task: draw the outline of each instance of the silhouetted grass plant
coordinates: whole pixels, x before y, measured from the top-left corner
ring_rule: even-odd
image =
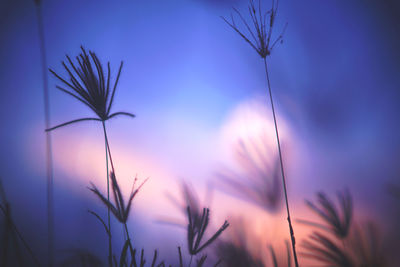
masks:
[[[282,202],[282,188],[280,180],[279,158],[271,160],[271,154],[265,143],[260,144],[254,139],[245,140],[241,138],[235,146],[235,162],[241,172],[237,172],[229,169],[224,169],[218,172],[217,175],[221,184],[221,189],[226,192],[240,199],[247,201],[260,207],[270,213],[274,213],[280,210]],[[260,137],[261,141],[264,139]]]
[[[347,252],[342,248],[341,244],[334,241],[329,237],[325,235],[318,232],[314,232],[309,236],[309,240],[305,240],[302,245],[307,251],[300,254],[306,257],[312,258],[316,260],[321,263],[325,264],[329,266],[346,267],[352,267],[353,265],[349,256]]]
[[[220,228],[206,241],[203,240],[205,232],[209,224],[209,214],[210,212],[208,208],[203,208],[202,216],[196,220],[193,216],[190,210],[190,208],[188,205],[187,210],[188,224],[187,231],[188,251],[191,256],[190,258],[189,267],[191,266],[193,256],[195,256],[212,243],[228,228],[229,224],[226,220]],[[203,266],[207,256],[203,255],[197,262],[197,267]]]
[[[280,163],[283,187],[287,212],[287,218],[288,222],[293,254],[294,258],[295,266],[298,267],[298,263],[295,245],[295,237],[291,219],[288,199],[286,185],[286,180],[282,155],[280,141],[278,126],[270,82],[267,60],[267,56],[270,56],[272,51],[276,44],[283,41],[283,36],[287,23],[284,27],[281,33],[274,39],[273,36],[273,30],[275,27],[275,22],[278,9],[279,1],[272,0],[272,8],[265,12],[262,11],[260,0],[257,7],[253,0],[250,0],[248,9],[251,20],[251,27],[246,21],[240,12],[234,8],[234,11],[240,19],[248,32],[247,36],[243,31],[242,32],[236,24],[232,14],[231,16],[231,22],[222,17],[223,20],[237,33],[254,49],[263,60],[264,64],[268,88],[269,96],[274,123]]]
[[[317,193],[317,200],[318,204],[314,204],[314,203],[306,199],[306,205],[320,217],[327,225],[324,225],[306,220],[299,220],[299,222],[306,224],[312,225],[321,229],[330,231],[340,239],[347,237],[350,229],[353,213],[353,205],[351,196],[348,190],[344,190],[343,192],[338,192],[337,196],[339,204],[339,210],[337,207],[326,195],[325,193],[321,192]]]
[[[132,201],[139,191],[140,189],[147,180],[147,179],[135,189],[135,185],[138,178],[135,178],[129,198],[126,205],[119,185],[114,172],[111,172],[110,176],[112,183],[112,188],[114,199],[114,204],[102,194],[94,184],[89,188],[102,202],[112,213],[117,220],[124,226],[125,232],[127,239],[126,241],[132,254],[133,254],[134,250],[127,225],[127,223],[132,205]],[[110,235],[110,229],[106,226],[102,220],[101,220],[106,228],[106,232]],[[90,213],[94,214],[100,220],[100,216],[93,212]]]
[[[339,204],[338,209],[331,200],[322,192],[318,193],[317,196],[319,206],[309,201],[306,201],[307,206],[316,213],[326,223],[324,224],[303,220],[298,221],[309,225],[317,229],[312,232],[308,239],[303,241],[302,246],[305,250],[301,255],[317,260],[320,263],[335,267],[370,267],[375,266],[384,267],[387,263],[387,256],[377,227],[374,223],[370,222],[360,224],[355,222],[354,217],[352,197],[348,189],[337,193],[338,200]],[[322,234],[319,230],[323,230],[328,234]]]
[[[50,72],[64,84],[69,89],[59,86],[55,86],[61,91],[71,96],[91,109],[98,117],[88,117],[77,119],[64,123],[58,125],[48,129],[45,131],[50,131],[67,125],[83,121],[98,121],[102,123],[105,142],[107,189],[107,199],[109,202],[109,183],[108,156],[110,160],[112,171],[115,175],[115,170],[113,162],[107,134],[105,122],[114,117],[122,115],[132,117],[136,117],[132,114],[127,112],[119,112],[111,113],[115,94],[122,68],[124,62],[121,62],[116,79],[112,87],[110,75],[111,77],[110,62],[107,63],[107,76],[105,73],[101,63],[96,54],[90,50],[88,54],[85,49],[81,45],[81,52],[76,58],[76,63],[74,64],[70,57],[66,55],[69,66],[62,60],[62,64],[68,74],[68,78],[64,79],[50,68]],[[108,207],[108,211],[109,247],[109,264],[112,265],[112,235],[110,219],[110,210]]]

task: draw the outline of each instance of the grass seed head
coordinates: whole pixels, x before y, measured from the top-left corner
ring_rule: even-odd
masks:
[[[134,198],[139,191],[143,185],[147,180],[147,179],[138,187],[135,190],[134,188],[137,178],[135,178],[130,196],[126,205],[116,178],[114,172],[110,172],[110,176],[112,183],[112,190],[114,198],[114,203],[106,198],[107,197],[102,194],[94,184],[89,188],[94,194],[98,196],[101,201],[107,206],[116,218],[116,219],[122,223],[126,223],[128,219],[131,208],[132,202]]]
[[[249,14],[251,19],[251,23],[249,24],[241,13],[237,9],[233,8],[234,12],[239,18],[242,22],[248,32],[247,34],[239,29],[235,22],[233,15],[231,13],[231,19],[229,22],[226,18],[222,17],[223,20],[237,33],[264,59],[271,54],[272,50],[278,42],[283,43],[283,35],[286,29],[287,23],[284,27],[279,36],[274,40],[272,36],[278,9],[279,0],[272,0],[272,8],[265,12],[262,11],[261,4],[260,0],[258,1],[258,5],[257,7],[253,0],[250,0],[248,8]]]
[[[348,236],[351,225],[353,214],[353,209],[352,198],[348,190],[344,190],[343,192],[338,192],[337,196],[339,203],[339,211],[336,206],[325,194],[321,192],[317,194],[317,204],[315,204],[310,201],[306,200],[306,205],[310,208],[328,224],[328,226],[321,225],[313,222],[301,221],[327,230],[328,230],[334,234],[339,238],[342,239]]]
[[[201,219],[199,223],[195,223],[189,205],[187,208],[187,214],[189,223],[188,224],[187,234],[188,242],[188,248],[190,255],[195,255],[197,254],[216,240],[220,235],[230,225],[226,220],[223,224],[215,233],[212,237],[202,244],[201,243],[204,236],[206,230],[209,224],[209,209],[204,207]]]
[[[70,124],[81,121],[89,120],[104,121],[116,116],[123,115],[133,117],[135,116],[133,114],[126,112],[119,112],[111,113],[111,111],[117,86],[123,65],[123,62],[121,62],[116,79],[113,86],[111,86],[110,69],[110,62],[107,63],[107,74],[106,74],[100,61],[96,54],[92,51],[86,52],[85,48],[81,46],[82,51],[76,58],[75,64],[72,59],[66,54],[67,62],[62,61],[62,64],[68,74],[68,78],[64,78],[51,69],[49,69],[54,76],[64,84],[65,87],[55,86],[60,90],[73,97],[90,108],[97,116],[93,118],[83,118],[64,123],[49,129],[47,129],[48,131]]]

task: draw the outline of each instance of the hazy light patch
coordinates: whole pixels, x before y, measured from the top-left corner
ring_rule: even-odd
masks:
[[[277,150],[275,130],[270,108],[267,104],[265,96],[260,96],[244,101],[231,111],[220,130],[220,139],[221,150],[226,160],[222,163],[237,172],[241,171],[235,159],[235,149],[240,141],[253,144],[252,148],[261,148],[261,152],[253,149],[249,149],[249,155],[254,158],[255,163],[261,167],[264,162],[260,160],[260,152],[262,156],[270,165],[278,157]],[[272,214],[265,210],[255,205],[250,201],[244,201],[230,194],[225,194],[218,189],[214,194],[214,198],[213,202],[218,219],[221,220],[224,216],[241,217],[245,220],[249,228],[253,229],[254,233],[263,243],[280,242],[289,238],[288,233],[288,227],[286,219],[286,212],[283,208],[279,209],[277,213]],[[288,144],[292,142],[290,130],[287,124],[283,118],[279,116],[278,119],[281,141],[285,152]],[[303,214],[296,210],[296,216]],[[303,231],[299,231],[299,235],[304,235]],[[218,176],[214,179],[218,183]]]
[[[267,145],[267,149],[272,153],[271,157],[277,153],[276,138],[270,107],[266,105],[266,101],[265,97],[258,96],[240,103],[230,114],[221,128],[220,140],[224,149],[228,154],[232,152],[232,147],[235,146],[240,139],[248,140],[250,139],[259,140],[261,136],[265,143],[262,145]],[[281,142],[284,143],[290,138],[290,133],[286,123],[283,118],[278,115],[277,119],[279,124],[279,131]]]

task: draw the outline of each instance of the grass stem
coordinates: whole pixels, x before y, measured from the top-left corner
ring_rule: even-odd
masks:
[[[284,170],[283,159],[281,149],[279,134],[276,117],[273,99],[268,70],[266,58],[264,58],[264,63],[269,94],[274,123],[277,142],[279,156],[280,162],[280,167],[282,176],[282,180],[284,192],[286,208],[287,212],[287,219],[289,227],[291,242],[294,259],[295,266],[298,267],[298,263],[295,245],[295,237],[293,228],[291,220],[289,205],[287,193],[286,180]]]
[[[106,129],[104,120],[103,122],[102,120],[103,131],[104,131],[105,144],[106,164],[106,168],[107,176],[106,174],[107,180],[107,200],[109,201],[110,192],[109,187],[109,181],[108,154],[109,149],[108,146],[108,141]],[[112,266],[112,241],[111,226],[110,213],[110,209],[108,206],[107,216],[108,222],[109,236],[108,234],[109,249],[109,253],[108,257],[109,265]]]
[[[47,213],[48,235],[48,264],[50,267],[54,265],[54,213],[53,172],[52,147],[52,141],[50,132],[46,132],[46,164],[47,186]],[[45,126],[47,130],[50,126],[50,108],[48,88],[47,66],[47,62],[45,50],[45,41],[41,8],[41,4],[39,1],[35,1],[36,3],[36,8],[38,27],[38,31],[40,44],[41,62],[42,68],[43,90],[44,106]]]
[[[129,232],[126,221],[124,224],[124,225],[126,236],[129,246],[131,252],[131,256],[134,257],[134,255],[133,251],[134,251],[131,240]],[[132,259],[133,261],[136,259]]]

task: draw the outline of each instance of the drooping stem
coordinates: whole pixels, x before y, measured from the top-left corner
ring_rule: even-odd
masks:
[[[108,153],[110,160],[112,171],[115,175],[115,170],[113,162],[110,148],[107,134],[105,126],[105,122],[103,121],[102,120],[103,125],[104,135],[105,136],[106,148],[108,149]]]
[[[292,248],[294,259],[295,266],[298,267],[298,263],[295,245],[295,237],[293,228],[291,220],[289,205],[287,193],[286,180],[284,170],[283,159],[281,149],[279,134],[277,123],[276,115],[275,111],[270,82],[269,75],[266,58],[264,58],[264,63],[269,94],[274,123],[277,142],[279,156],[280,162],[280,166],[282,178],[283,187],[284,191],[285,201],[287,213],[287,219],[289,227]]]
[[[48,265],[51,267],[54,263],[54,216],[53,183],[53,171],[52,148],[52,141],[50,132],[46,132],[46,164],[47,186],[47,213],[48,235]],[[45,43],[41,5],[39,1],[35,1],[36,3],[36,9],[38,26],[38,30],[40,45],[41,61],[42,69],[43,89],[44,107],[45,127],[47,130],[50,126],[50,108],[48,88],[47,66],[47,62],[45,50]]]
[[[107,180],[107,200],[109,201],[110,192],[109,181],[108,154],[109,149],[108,146],[108,140],[106,130],[105,123],[106,122],[102,121],[103,130],[104,132],[105,144],[106,164],[106,168],[107,176],[106,174]],[[109,248],[109,253],[108,257],[109,265],[112,266],[112,241],[111,226],[110,213],[110,209],[108,206],[107,216],[108,222],[109,236],[108,234]]]

